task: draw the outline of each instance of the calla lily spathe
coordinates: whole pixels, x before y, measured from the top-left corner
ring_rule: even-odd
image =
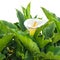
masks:
[[[31,36],[32,35],[33,36],[37,28],[40,27],[46,23],[44,20],[36,19],[27,19],[24,23],[25,26],[28,30]]]

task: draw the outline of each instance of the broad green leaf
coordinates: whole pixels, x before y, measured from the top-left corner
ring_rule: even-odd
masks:
[[[0,32],[5,33],[10,32],[9,28],[1,21],[0,22]]]
[[[17,26],[9,22],[2,20],[1,20],[3,23],[4,24],[10,28],[14,29],[18,29]]]
[[[51,46],[49,48],[48,46],[47,53],[49,51],[53,52],[54,55],[60,55],[60,46],[55,46],[57,47]]]
[[[37,37],[36,40],[37,43],[40,48],[43,48],[49,43],[53,41],[50,39],[45,39],[45,41],[43,36],[41,37]]]
[[[25,31],[26,29],[24,25],[24,23],[25,19],[23,14],[17,9],[16,8],[17,15],[19,22],[20,27],[22,31]]]
[[[48,54],[45,54],[44,60],[60,60],[60,56],[58,55],[54,55],[54,53],[50,51],[48,52],[46,53]]]
[[[11,31],[10,27],[7,25],[3,23],[5,22],[1,21],[0,22],[0,37],[3,37],[5,33],[10,33]]]
[[[0,53],[0,60],[3,60],[5,57],[5,55]]]
[[[54,14],[50,12],[46,9],[42,7],[42,9],[49,21],[54,21],[56,25],[58,32],[60,32],[60,23],[55,15],[56,14]]]
[[[60,60],[60,56],[58,55],[54,55],[54,53],[50,51],[46,52],[48,53],[41,52],[41,56],[39,60]],[[42,57],[42,58],[41,59],[41,57]]]
[[[9,34],[5,34],[5,36],[3,36],[0,40],[0,53],[2,51],[11,40],[13,36],[13,34],[11,33],[7,33]]]
[[[60,33],[55,33],[53,37],[53,43],[58,43],[56,42],[60,41]]]
[[[50,52],[50,51],[46,54],[45,55],[44,59],[47,60],[55,60],[53,52]]]
[[[41,52],[41,57],[43,57],[39,59],[41,60],[60,60],[60,56],[58,55],[54,55],[54,53],[50,51],[46,52],[48,53]]]
[[[43,30],[42,32],[46,39],[51,38],[53,36],[55,28],[55,24],[53,23],[52,22],[49,26],[44,29]]]
[[[44,13],[48,19],[50,21],[54,21],[53,18],[56,18],[54,14],[50,12],[46,9],[42,7],[41,7]]]
[[[15,31],[16,36],[22,43],[26,48],[27,49],[34,55],[36,55],[36,56],[40,54],[40,52],[39,48],[35,42],[29,37],[28,38],[28,34],[27,36],[24,32],[21,31],[17,32]]]

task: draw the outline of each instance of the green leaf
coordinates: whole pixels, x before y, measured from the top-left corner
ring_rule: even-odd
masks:
[[[34,38],[38,37],[38,36],[42,30],[52,23],[53,22],[48,21],[48,22],[41,26],[42,27],[37,28],[37,29],[34,35]]]
[[[10,27],[6,24],[2,21],[4,20],[0,21],[0,36],[1,38],[5,35],[3,34],[10,33],[12,28],[10,30]]]
[[[48,54],[45,54],[44,60],[60,60],[60,56],[58,55],[54,55],[54,53],[49,51],[49,52],[46,53]]]
[[[2,20],[1,20],[3,23],[4,24],[10,28],[14,29],[18,29],[17,26],[9,22]]]
[[[30,4],[32,3],[29,3],[26,9],[26,15],[27,19],[30,18]]]
[[[16,8],[17,15],[19,22],[20,27],[22,31],[25,31],[26,29],[24,25],[24,23],[25,19],[23,14],[17,9]]]
[[[33,56],[29,53],[31,52],[26,51],[25,56],[25,60],[33,60]]]
[[[59,21],[55,21],[56,26],[59,33],[60,33],[60,22]]]
[[[17,23],[13,23],[18,27],[19,31],[21,29],[19,23],[20,22],[15,22]]]
[[[60,33],[55,33],[53,37],[53,43],[58,43],[56,42],[60,41]]]
[[[9,34],[5,34],[5,36],[3,36],[0,40],[0,53],[2,51],[11,40],[13,36],[13,34],[11,33],[7,33]]]
[[[37,14],[36,16],[33,18],[37,18]]]
[[[26,8],[22,7],[23,15],[24,13],[25,20],[33,17],[31,16],[30,11],[31,4],[30,2]]]
[[[15,31],[16,36],[22,43],[26,48],[27,49],[34,55],[36,55],[36,56],[40,54],[40,52],[39,48],[35,42],[27,35],[23,32],[21,31],[17,32]]]
[[[55,60],[54,55],[53,53],[49,51],[45,56],[44,59],[45,59],[48,60],[46,59]]]
[[[15,40],[17,44],[16,52],[16,56],[19,57],[21,57],[23,60],[25,58],[24,54],[25,54],[24,50],[25,51],[24,47],[18,39],[18,38],[15,37]]]
[[[50,21],[54,21],[53,18],[56,18],[55,14],[54,14],[50,12],[46,9],[42,7],[41,7],[44,13],[49,20]]]
[[[37,43],[40,48],[43,48],[49,43],[53,41],[50,39],[45,39],[44,41],[44,36],[40,37],[37,37],[36,40]]]
[[[42,32],[46,39],[51,38],[53,36],[55,28],[55,25],[53,21],[49,26],[44,29],[43,30]]]
[[[26,14],[26,10],[23,6],[22,9],[25,19],[27,18]]]
[[[3,31],[0,30],[0,37],[1,39],[4,35]]]
[[[23,15],[24,13],[25,20],[33,17],[31,16],[30,11],[31,4],[30,2],[26,8],[22,7]]]
[[[1,20],[0,23],[0,30],[3,34],[4,33],[10,32],[10,30]]]
[[[60,23],[60,17],[57,17],[57,18]]]
[[[54,21],[56,25],[58,32],[60,32],[60,23],[55,15],[56,14],[54,14],[50,12],[46,9],[42,7],[42,9],[49,21]]]
[[[24,53],[23,53],[18,50],[16,50],[16,55],[17,57],[21,57],[23,60],[25,56],[24,57]]]
[[[5,55],[0,53],[0,60],[3,60],[5,57]]]
[[[60,55],[60,46],[55,46],[57,47],[51,46],[49,48],[48,46],[47,53],[49,51],[53,52],[54,55]]]

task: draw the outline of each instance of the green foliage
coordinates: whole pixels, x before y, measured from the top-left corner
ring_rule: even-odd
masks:
[[[17,43],[16,55],[19,57],[21,56],[22,59],[26,58],[23,56],[25,56],[25,52],[23,51],[25,51],[24,47],[21,43],[16,37],[15,39]]]
[[[44,29],[42,33],[43,33],[46,39],[51,38],[53,36],[55,28],[55,24],[52,22],[49,26]]]
[[[30,18],[30,3],[29,3],[26,9],[26,13],[27,19]]]
[[[59,33],[55,33],[53,37],[53,43],[58,43],[56,42],[60,41],[60,34]]]
[[[33,57],[29,51],[26,51],[25,56],[25,60],[33,60]]]
[[[6,46],[10,41],[12,39],[13,35],[12,33],[7,33],[9,34],[5,34],[5,36],[0,39],[0,53],[2,51],[5,46],[6,48]]]
[[[14,29],[18,29],[17,26],[9,22],[2,20],[3,23],[10,28]]]
[[[24,23],[25,19],[22,13],[17,9],[16,8],[17,15],[19,22],[20,27],[22,31],[25,31],[26,27],[25,29]]]
[[[60,60],[60,56],[58,55],[54,55],[52,51],[51,53],[50,51],[45,55],[44,60]]]
[[[52,52],[56,55],[60,55],[60,47],[59,46],[53,47],[55,46],[51,46],[49,47],[48,47],[47,51],[51,51]]]
[[[17,37],[22,43],[32,54],[38,56],[36,55],[40,54],[40,51],[36,43],[30,38],[22,32],[18,31],[20,32],[15,32],[15,33]]]
[[[31,16],[30,11],[31,4],[30,2],[26,8],[22,7],[23,15],[24,13],[25,20],[33,17]]]
[[[60,34],[60,22],[57,20],[59,20],[56,16],[56,15],[50,12],[46,9],[42,7],[42,9],[49,21],[54,21],[56,25],[58,31]]]
[[[1,32],[0,33],[5,33],[10,32],[9,28],[1,21],[0,22],[0,30]]]
[[[45,27],[49,25],[53,22],[48,21],[48,22],[41,26],[42,27],[37,28],[36,33],[35,31],[34,37],[36,38],[44,28],[47,28]]]
[[[50,39],[44,39],[44,37],[40,37],[36,38],[38,40],[36,41],[40,48],[43,48],[49,43],[53,41]]]
[[[3,60],[5,57],[6,56],[0,53],[0,60]]]
[[[23,13],[17,9],[16,8],[17,16],[17,17],[19,21],[20,22],[12,23],[2,20],[0,20],[0,60],[60,60],[60,17],[58,17],[53,13],[50,12],[46,9],[42,7],[42,9],[48,19],[48,22],[47,22],[43,25],[41,27],[37,28],[35,33],[34,36],[30,36],[28,31],[27,30],[24,25],[24,21],[27,19],[32,18],[30,11],[31,4],[30,2],[26,8],[22,7],[22,9]],[[36,16],[33,18],[37,18],[37,16],[36,14]],[[42,19],[40,18],[38,18],[38,19]]]

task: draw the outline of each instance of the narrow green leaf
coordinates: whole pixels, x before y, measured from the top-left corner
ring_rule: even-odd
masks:
[[[17,9],[16,8],[17,15],[19,22],[20,27],[22,31],[25,31],[26,29],[24,25],[24,23],[25,19],[23,14]]]
[[[26,9],[26,15],[27,19],[30,18],[30,4],[32,3],[29,3]]]
[[[37,18],[37,14],[36,16],[33,18]]]
[[[23,6],[22,9],[25,19],[27,18],[26,15],[26,10]]]

